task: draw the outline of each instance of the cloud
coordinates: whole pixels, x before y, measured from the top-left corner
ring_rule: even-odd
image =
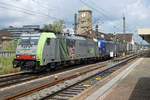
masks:
[[[84,4],[79,1],[81,0],[1,0],[0,3],[0,27],[7,27],[11,25],[16,26],[20,26],[26,24],[39,24],[41,25],[45,24],[50,23],[57,19],[64,19],[69,27],[71,27],[73,23],[74,13],[77,13],[78,11]],[[99,24],[100,30],[106,32],[106,33],[113,32],[121,32],[122,30],[122,19],[123,13],[126,17],[126,22],[127,32],[134,32],[134,34],[138,27],[150,27],[149,24],[150,12],[149,14],[150,5],[150,1],[148,0],[82,0],[92,7],[94,8],[92,8],[88,7],[93,11],[93,20],[100,19],[96,21],[96,24]],[[97,9],[99,11],[97,11],[93,9]]]
[[[6,25],[7,23],[7,26],[12,25],[20,26],[24,24],[43,24],[49,22],[47,21],[51,22],[53,22],[48,19],[50,19],[50,15],[46,14],[48,11],[45,10],[47,9],[41,9],[38,4],[37,4],[30,0],[17,0],[17,1],[8,0],[6,0],[10,2],[8,3],[9,2],[4,2],[4,0],[2,1],[0,1],[0,7],[6,7],[4,8],[0,8],[1,12],[0,13],[0,21],[4,22],[0,24],[4,24]]]
[[[49,1],[45,0],[4,0],[0,1],[0,2],[0,21],[3,20],[1,24],[3,24],[8,25],[6,26],[13,25],[20,26],[24,24],[39,24],[41,25],[53,22],[55,20],[60,19],[64,19],[68,25],[69,23],[70,25],[74,24],[72,23],[74,19],[74,13],[78,11],[82,4],[78,4],[77,0],[71,0],[73,1],[67,0],[53,0]],[[1,8],[1,7],[5,7],[3,8]],[[6,18],[8,19],[3,19]]]

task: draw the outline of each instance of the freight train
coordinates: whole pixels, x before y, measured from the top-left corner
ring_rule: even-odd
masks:
[[[38,32],[35,34],[27,33],[23,34],[19,40],[18,45],[16,51],[16,56],[14,60],[13,61],[13,67],[15,68],[20,67],[22,71],[38,71],[50,69],[54,69],[59,66],[65,64],[73,64],[82,62],[93,61],[97,61],[99,60],[108,58],[122,55],[122,53],[126,51],[128,53],[134,52],[133,51],[133,46],[130,44],[125,44],[117,42],[101,40],[85,38],[85,37],[78,36],[65,34],[63,35],[57,35],[53,32]]]

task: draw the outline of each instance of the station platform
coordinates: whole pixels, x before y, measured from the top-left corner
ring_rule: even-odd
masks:
[[[113,78],[111,81],[113,82],[108,83],[105,87],[104,85],[101,89],[99,89],[95,92],[86,98],[85,100],[150,100],[150,53],[144,57],[140,58],[130,66],[124,75],[123,74],[123,72],[119,74],[122,74],[122,75],[118,81],[115,80],[117,80],[116,76],[113,81]],[[102,93],[105,89],[106,91]],[[110,84],[114,82],[114,84]],[[106,89],[107,87],[107,91]]]

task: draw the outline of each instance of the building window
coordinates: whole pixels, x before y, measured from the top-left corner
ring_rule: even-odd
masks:
[[[87,21],[81,21],[81,24],[83,24]]]
[[[81,16],[83,17],[87,16],[86,15],[85,11],[84,14],[83,12]]]
[[[82,27],[80,28],[85,29],[87,27]]]

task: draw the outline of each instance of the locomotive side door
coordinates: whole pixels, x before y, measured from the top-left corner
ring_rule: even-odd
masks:
[[[50,43],[48,44],[50,44],[48,50],[48,52],[47,53],[50,58],[50,61],[54,61],[55,59],[55,39],[51,38],[47,38],[50,39]]]
[[[46,52],[45,57],[46,63],[49,63],[54,61],[55,59],[55,39],[51,38],[47,38],[45,48],[44,47],[45,51],[45,54]]]

